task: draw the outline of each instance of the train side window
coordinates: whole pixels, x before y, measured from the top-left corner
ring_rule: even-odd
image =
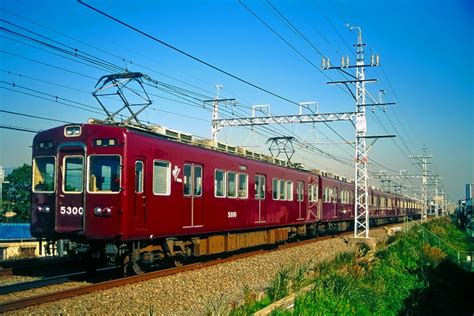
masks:
[[[215,197],[225,197],[226,193],[226,176],[225,171],[216,169],[215,172],[214,187],[214,191]]]
[[[51,156],[49,157],[38,157],[34,158],[33,163],[33,192],[54,192],[55,188],[55,158]]]
[[[143,193],[143,162],[141,161],[136,161],[135,166],[135,193]]]
[[[285,200],[287,199],[286,182],[285,180],[279,180],[280,188],[280,200]]]
[[[313,184],[309,184],[308,189],[308,200],[311,202],[315,202],[317,201],[316,196],[316,186]]]
[[[255,177],[255,199],[260,200],[264,200],[265,198],[265,177],[266,176],[257,174]]]
[[[68,156],[64,158],[64,171],[63,190],[64,192],[73,193],[81,193],[83,190],[83,156]]]
[[[171,181],[171,166],[169,161],[154,160],[153,173],[153,193],[156,195],[170,195]]]
[[[280,198],[280,186],[279,184],[280,180],[275,178],[274,178],[272,182],[272,194],[273,200],[279,200]]]
[[[238,197],[240,198],[244,198],[244,199],[248,198],[248,175],[244,173],[239,173],[238,186]]]
[[[297,201],[303,201],[304,199],[304,182],[298,181],[297,184]]]
[[[230,171],[228,172],[227,173],[227,197],[232,198],[236,198],[237,196],[237,183],[236,185],[237,177],[236,172],[232,172]]]
[[[293,181],[287,181],[286,184],[286,199],[289,201],[293,201]]]
[[[183,171],[183,195],[186,196],[190,196],[191,194],[191,170],[192,166],[188,164],[184,164]]]

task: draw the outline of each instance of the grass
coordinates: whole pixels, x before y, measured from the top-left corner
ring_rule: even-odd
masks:
[[[427,311],[419,305],[430,292],[430,283],[442,284],[448,287],[451,280],[445,280],[446,276],[440,275],[440,264],[456,259],[457,255],[452,251],[452,247],[462,251],[472,250],[468,237],[447,219],[443,218],[426,223],[422,225],[447,243],[445,243],[418,227],[405,234],[390,238],[387,245],[375,253],[369,252],[367,248],[361,248],[357,252],[340,254],[331,262],[323,262],[315,267],[312,279],[307,279],[308,266],[287,268],[280,270],[267,288],[265,298],[261,301],[257,302],[247,289],[245,304],[232,310],[230,315],[249,315],[310,283],[314,286],[312,290],[297,297],[292,311],[279,309],[273,311],[271,315],[337,315],[386,315],[411,314],[417,311]],[[456,279],[456,274],[450,269],[448,278]],[[474,274],[466,272],[471,278]]]

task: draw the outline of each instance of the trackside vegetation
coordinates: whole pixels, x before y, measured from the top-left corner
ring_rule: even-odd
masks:
[[[473,314],[474,307],[471,303],[471,296],[474,291],[474,273],[461,261],[466,259],[465,255],[474,252],[474,247],[467,234],[460,230],[446,218],[440,218],[414,227],[409,231],[389,238],[386,244],[375,252],[363,247],[356,252],[339,254],[332,262],[326,262],[310,267],[296,267],[282,269],[268,287],[262,300],[256,301],[247,289],[245,295],[245,305],[233,308],[230,315],[249,315],[292,293],[296,293],[296,298],[292,309],[274,309],[271,315],[378,315]],[[298,291],[303,288],[307,290]]]

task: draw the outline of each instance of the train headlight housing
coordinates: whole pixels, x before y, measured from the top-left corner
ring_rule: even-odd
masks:
[[[36,209],[37,213],[50,213],[51,210],[49,206],[45,205],[40,205],[36,206]]]
[[[71,126],[66,126],[64,130],[64,135],[67,137],[76,137],[81,135],[81,126],[77,125],[73,125]]]
[[[99,207],[95,207],[93,211],[94,215],[97,216],[101,216],[102,214],[102,209]]]

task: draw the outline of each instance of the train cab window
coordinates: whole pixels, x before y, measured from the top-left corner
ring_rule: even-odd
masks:
[[[255,177],[255,199],[258,200],[264,200],[265,198],[265,179],[266,179],[264,175],[259,175],[258,173]]]
[[[170,195],[171,187],[171,165],[169,161],[154,160],[153,169],[153,193],[156,195]]]
[[[238,184],[238,197],[246,199],[248,196],[248,175],[244,173],[239,173]]]
[[[33,163],[33,192],[54,192],[55,188],[55,158],[51,156],[52,157],[38,157],[34,158]]]
[[[237,183],[236,185],[237,180],[237,176],[236,172],[232,172],[231,171],[227,172],[227,197],[232,198],[236,198],[237,196]]]
[[[136,161],[135,166],[135,192],[138,193],[143,193],[143,162],[141,161]]]
[[[304,199],[304,182],[298,181],[297,184],[297,201],[303,201]]]
[[[66,156],[63,163],[64,169],[63,192],[74,193],[81,193],[83,190],[83,156]]]
[[[216,169],[215,171],[214,190],[215,197],[225,197],[226,193],[226,175],[225,171]]]
[[[96,155],[89,157],[89,192],[100,193],[120,192],[121,166],[120,156],[114,155],[109,156],[107,155]]]

